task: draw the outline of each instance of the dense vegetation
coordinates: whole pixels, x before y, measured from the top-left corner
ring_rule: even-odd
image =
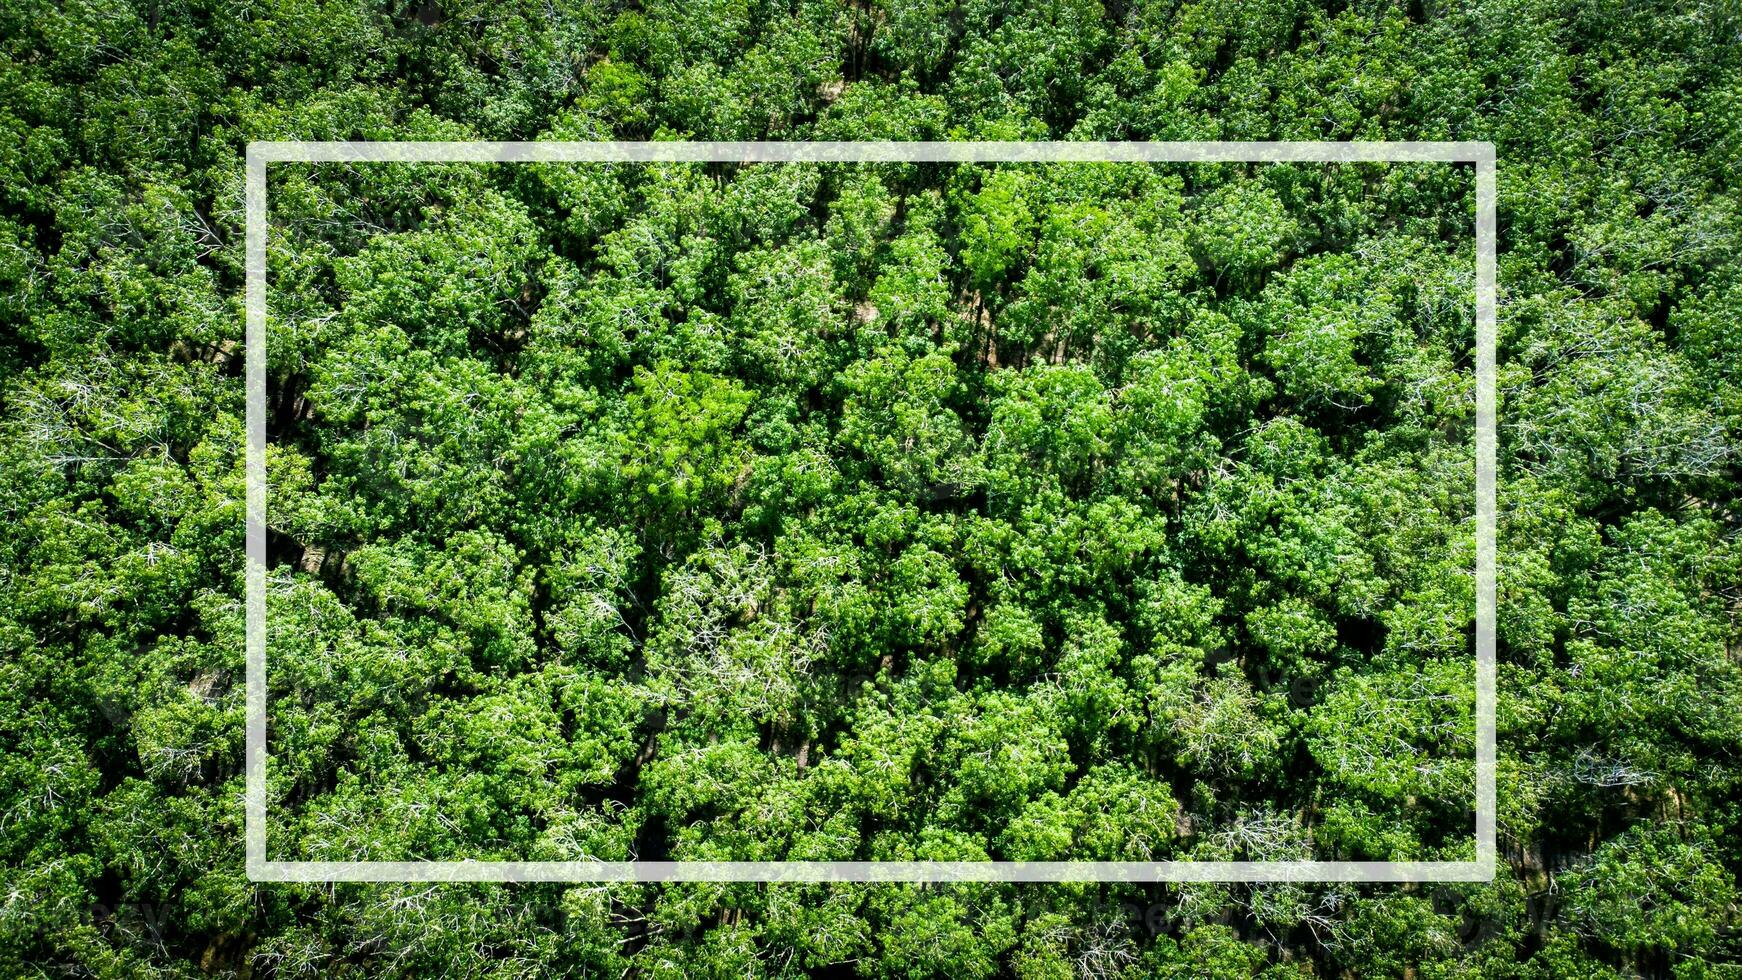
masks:
[[[1742,977],[1742,193],[1742,10],[1733,3],[819,2],[169,4],[0,2],[0,524],[0,976],[1671,977]],[[1470,885],[293,885],[250,883],[242,869],[242,151],[250,139],[1491,139],[1500,157],[1500,841],[1496,880]],[[1473,856],[1473,178],[1457,165],[283,165],[272,167],[269,559],[271,856],[278,859],[1467,860]]]

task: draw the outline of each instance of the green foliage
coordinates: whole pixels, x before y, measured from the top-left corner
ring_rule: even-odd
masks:
[[[13,1],[0,6],[0,586],[0,977],[596,976],[1722,978],[1742,973],[1737,875],[1742,869],[1742,456],[1742,22],[1732,5],[1504,0],[1403,4],[755,0],[203,4]],[[298,885],[249,881],[243,869],[243,161],[249,140],[1487,140],[1499,154],[1499,865],[1494,881],[1462,884]],[[1467,860],[1474,855],[1474,185],[1469,167],[1424,165],[427,165],[272,165],[267,360],[268,853],[303,860]]]

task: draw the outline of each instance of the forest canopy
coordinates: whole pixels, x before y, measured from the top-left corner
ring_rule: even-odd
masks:
[[[269,745],[274,812],[268,841],[305,860],[541,858],[1097,860],[1470,859],[1473,855],[1473,209],[1468,166],[1312,165],[277,165],[269,298]],[[593,237],[568,234],[579,207],[624,217]]]
[[[0,326],[0,976],[1736,977],[1742,974],[1742,461],[1742,10],[1726,4],[669,2],[138,4],[0,3]],[[1269,884],[287,884],[250,881],[243,866],[243,152],[251,140],[1488,140],[1499,153],[1499,868],[1493,881],[1435,885]],[[1474,857],[1474,178],[1467,164],[518,164],[273,163],[268,246],[268,856],[278,860],[1467,861]]]

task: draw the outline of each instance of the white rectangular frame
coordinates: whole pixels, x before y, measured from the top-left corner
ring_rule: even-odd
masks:
[[[250,142],[246,152],[246,693],[245,816],[246,874],[255,881],[351,881],[705,881],[1312,882],[1425,882],[1490,880],[1496,870],[1496,442],[1497,189],[1495,146],[1488,142],[294,142]],[[607,861],[547,862],[471,861],[354,862],[267,861],[266,853],[266,684],[265,631],[266,545],[266,301],[267,165],[276,162],[547,162],[612,163],[1131,162],[1135,163],[1432,162],[1474,164],[1476,199],[1476,856],[1474,861],[1328,862],[1324,861],[1144,862],[840,862],[802,861],[735,862]]]

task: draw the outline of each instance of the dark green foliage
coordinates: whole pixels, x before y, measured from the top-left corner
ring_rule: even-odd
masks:
[[[0,680],[0,977],[593,976],[1714,978],[1742,976],[1742,193],[1742,12],[1733,3],[811,2],[153,4],[0,2]],[[1318,885],[262,885],[242,871],[242,153],[251,139],[1489,139],[1500,154],[1500,870],[1494,882],[1439,887]],[[1441,165],[684,166],[280,165],[271,168],[269,546],[271,856],[318,860],[1466,860],[1473,856],[1473,189],[1470,168]]]

